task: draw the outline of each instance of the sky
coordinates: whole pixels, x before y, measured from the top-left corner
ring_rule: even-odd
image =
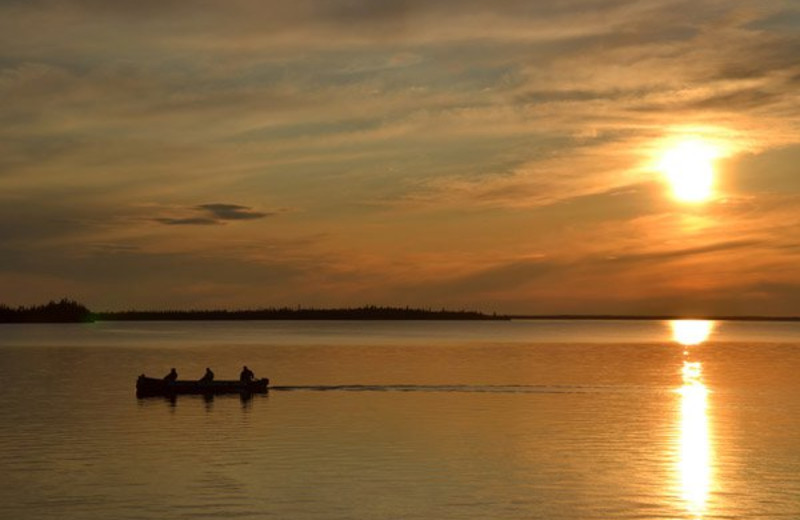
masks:
[[[25,306],[68,296],[95,310],[385,305],[478,310],[503,313],[748,314],[799,315],[800,303],[800,5],[789,0],[628,0],[478,1],[392,0],[196,1],[0,0],[0,303]],[[679,199],[664,157],[697,143],[707,156],[683,159],[690,176],[713,167],[713,188],[698,200]]]

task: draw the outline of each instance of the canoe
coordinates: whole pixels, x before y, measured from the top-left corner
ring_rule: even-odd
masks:
[[[168,381],[158,378],[153,378],[142,375],[137,379],[136,392],[138,397],[186,394],[203,394],[208,395],[237,393],[242,394],[266,393],[268,389],[269,378],[258,379],[248,382],[236,380],[216,380],[208,382],[185,380]]]

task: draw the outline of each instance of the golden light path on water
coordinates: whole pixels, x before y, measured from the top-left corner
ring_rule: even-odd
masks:
[[[682,345],[687,346],[697,345],[706,341],[713,331],[714,322],[707,320],[672,320],[670,324],[673,340]]]
[[[713,331],[714,322],[703,320],[672,320],[670,324],[673,340],[684,347],[684,358],[682,372],[682,386],[678,391],[681,396],[681,406],[678,468],[680,476],[682,495],[688,512],[696,519],[702,518],[706,511],[706,505],[712,484],[712,475],[711,468],[712,456],[708,414],[708,391],[703,382],[702,373],[702,364],[698,361],[691,361],[691,349],[705,342]]]

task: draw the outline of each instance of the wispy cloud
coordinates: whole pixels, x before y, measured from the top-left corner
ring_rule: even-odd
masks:
[[[220,224],[220,221],[212,218],[200,217],[174,218],[160,217],[153,220],[164,225],[211,225]]]
[[[240,221],[261,219],[276,214],[271,213],[256,211],[249,207],[235,204],[217,203],[208,203],[199,205],[184,211],[202,214],[197,216],[169,217],[156,217],[152,219],[159,223],[167,225],[213,225],[222,224],[229,221]]]
[[[198,205],[197,209],[205,211],[213,215],[216,219],[221,221],[236,220],[250,220],[263,218],[275,214],[256,211],[246,206],[233,204],[215,203]]]

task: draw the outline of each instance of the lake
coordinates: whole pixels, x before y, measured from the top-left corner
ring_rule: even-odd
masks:
[[[0,378],[3,388],[0,416],[0,519],[161,519],[165,518],[316,519],[707,519],[800,518],[800,323],[723,322],[678,326],[656,321],[296,322],[108,322],[74,325],[0,325]],[[160,377],[176,366],[181,379],[196,379],[210,366],[219,379],[236,379],[244,363],[275,386],[267,395],[136,399],[135,378],[142,373]]]

